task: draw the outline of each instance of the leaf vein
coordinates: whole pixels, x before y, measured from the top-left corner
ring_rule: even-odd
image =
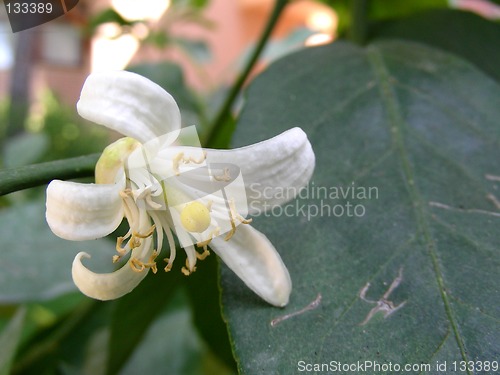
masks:
[[[419,192],[414,183],[414,172],[412,168],[406,151],[402,133],[402,127],[404,123],[398,101],[391,85],[392,78],[387,70],[386,64],[379,50],[375,47],[367,47],[367,57],[372,67],[373,73],[378,81],[381,99],[387,111],[389,119],[390,129],[393,137],[393,141],[399,152],[403,175],[409,182],[406,184],[408,193],[413,204],[413,208],[419,228],[419,231],[423,236],[432,264],[443,303],[445,311],[454,333],[456,341],[461,353],[463,360],[467,361],[467,356],[464,341],[459,330],[455,315],[447,295],[444,280],[427,220],[423,200]]]

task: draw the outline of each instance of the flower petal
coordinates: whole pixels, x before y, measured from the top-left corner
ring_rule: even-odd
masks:
[[[240,168],[245,185],[250,214],[258,214],[276,205],[281,205],[294,198],[302,188],[307,184],[313,173],[315,164],[315,156],[306,134],[299,128],[293,128],[273,138],[256,144],[231,150],[207,150],[207,163],[231,163]]]
[[[229,241],[225,241],[222,236],[213,239],[210,245],[213,251],[243,280],[246,285],[267,302],[273,305],[281,307],[285,306],[288,302],[292,287],[292,283],[287,269],[278,253],[266,236],[249,225],[238,225],[236,232]]]
[[[123,211],[122,202],[119,192],[123,187],[118,184],[85,184],[66,181],[53,180],[47,188],[46,211],[46,219],[49,226],[56,236],[69,240],[86,240],[104,237],[115,230],[123,219]]]
[[[110,300],[118,298],[132,291],[144,278],[148,272],[147,268],[140,272],[136,272],[127,264],[123,266],[115,272],[102,274],[98,274],[91,271],[82,264],[81,260],[83,257],[90,258],[89,253],[81,252],[74,258],[72,269],[72,275],[74,283],[80,290],[84,294],[92,298],[100,300]]]
[[[123,71],[93,73],[88,77],[83,87],[77,107],[79,114],[86,119],[102,125],[144,143],[171,132],[180,129],[181,123],[180,111],[173,97],[162,88],[148,79],[134,73]]]

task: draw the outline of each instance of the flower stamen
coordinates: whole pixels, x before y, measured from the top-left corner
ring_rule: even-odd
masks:
[[[173,262],[172,261],[171,263],[169,258],[164,258],[164,261],[168,263],[166,267],[165,265],[164,271],[166,272],[170,272],[171,271]]]
[[[182,152],[179,153],[173,158],[172,163],[172,167],[176,176],[180,175],[180,169],[179,171],[180,165],[181,163],[188,164],[190,163],[199,164],[203,163],[206,159],[206,155],[207,155],[205,151],[204,150],[202,156],[198,159],[193,158],[192,156],[187,157],[184,157],[184,153]]]
[[[229,214],[230,217],[231,229],[228,233],[224,239],[225,241],[229,241],[232,237],[236,231],[236,226],[235,222],[236,218],[241,224],[250,224],[252,221],[252,219],[246,219],[237,212],[235,205],[234,198],[229,199],[229,206],[230,210]]]
[[[153,234],[155,229],[155,225],[152,225],[148,231],[145,234],[141,234],[137,232],[133,232],[132,238],[136,237],[137,238],[144,239],[149,237]]]
[[[209,257],[210,253],[207,247],[215,236],[216,238],[220,233],[220,229],[218,226],[216,229],[211,232],[209,236],[210,238],[204,241],[199,242],[195,245],[200,248],[203,248],[204,251],[201,253],[196,252],[196,256],[198,260],[204,260],[208,255]]]
[[[194,268],[191,270],[189,269],[191,268],[189,264],[189,261],[186,257],[186,263],[185,261],[186,266],[184,267],[182,267],[181,271],[185,276],[189,276],[192,273],[196,271],[196,267],[192,267]]]
[[[213,179],[216,181],[223,182],[229,182],[231,179],[229,169],[227,167],[223,169],[223,174],[218,176],[217,175],[213,175]]]
[[[123,241],[130,236],[130,232],[128,235],[129,236],[123,236],[117,237],[116,244],[116,251],[122,256],[126,254],[129,250],[126,247],[128,246],[122,247]]]
[[[196,256],[198,260],[203,260],[210,255],[210,251],[205,247],[202,249],[204,249],[203,253],[196,252]]]
[[[137,258],[132,258],[129,263],[131,268],[135,272],[141,272],[145,270],[146,268],[150,268],[155,275],[157,272],[157,266],[155,260],[159,253],[158,251],[154,250],[147,263],[143,262]]]

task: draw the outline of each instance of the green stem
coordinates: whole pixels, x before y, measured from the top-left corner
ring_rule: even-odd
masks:
[[[273,30],[276,25],[279,18],[286,5],[288,4],[289,0],[276,0],[273,11],[261,36],[258,43],[253,52],[244,69],[240,74],[231,89],[215,119],[214,124],[206,142],[206,146],[210,147],[215,141],[218,133],[224,130],[224,126],[229,115],[234,102],[251,72],[254,66],[258,60],[264,48],[268,41]]]
[[[16,191],[45,184],[54,179],[71,179],[81,177],[86,177],[93,176],[95,165],[101,154],[93,154],[89,155],[37,164],[22,167],[0,170],[0,196]]]
[[[359,45],[363,45],[366,41],[367,33],[368,9],[368,0],[351,0],[351,24],[348,35],[349,39],[353,42]]]

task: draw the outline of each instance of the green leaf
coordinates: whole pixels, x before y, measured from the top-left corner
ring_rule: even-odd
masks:
[[[138,22],[132,22],[125,19],[121,16],[118,12],[111,8],[107,8],[91,18],[86,28],[86,32],[90,35],[94,34],[99,26],[103,24],[110,23],[115,23],[121,27],[133,25]]]
[[[209,2],[209,0],[173,0],[173,4],[176,6],[192,7],[196,9],[201,9],[207,6]]]
[[[419,14],[403,19],[377,24],[372,30],[372,39],[391,38],[400,38],[424,43],[457,54],[471,62],[498,81],[500,81],[500,50],[497,46],[500,39],[500,24],[489,21],[472,13],[450,10],[435,10]]]
[[[178,288],[183,276],[180,271],[176,269],[169,272],[164,272],[160,266],[157,275],[149,275],[131,292],[118,300],[112,317],[109,346],[109,355],[107,369],[107,374],[116,374],[126,362],[134,350],[139,344],[147,331],[151,325],[164,309],[165,306],[172,296],[173,292]]]
[[[212,255],[207,258],[197,267],[197,271],[191,275],[186,281],[186,285],[192,307],[193,321],[201,336],[218,357],[222,361],[230,368],[236,369],[235,362],[232,353],[228,335],[227,327],[221,316],[220,299],[220,290],[218,286],[218,263],[216,255],[212,253]]]
[[[411,15],[421,11],[432,9],[448,7],[448,0],[381,0],[377,1],[365,0],[367,7],[369,20],[379,20],[395,19]],[[353,2],[360,2],[364,0],[319,0],[332,7],[338,15],[338,26],[337,31],[343,35],[350,26],[352,22],[352,16]]]
[[[121,374],[137,374],[143,371],[146,373],[165,374],[200,374],[201,354],[201,344],[193,328],[190,324],[190,319],[189,310],[185,309],[160,316],[152,325],[145,338],[144,343],[138,349],[130,359]]]
[[[185,286],[190,298],[190,303],[193,308],[192,313],[192,322],[216,356],[212,360],[220,368],[230,369],[234,367],[234,363],[228,338],[227,329],[221,318],[219,299],[219,292],[217,288],[217,265],[216,256],[212,255],[199,264],[196,272],[186,278],[175,265],[171,272],[165,273],[160,266],[157,275],[150,275],[130,293],[119,299],[116,303],[112,318],[109,346],[108,374],[114,374],[120,372],[130,373],[142,363],[144,359],[152,356],[157,357],[160,352],[166,353],[165,347],[176,347],[175,343],[181,340],[182,345],[192,346],[201,345],[197,335],[196,339],[197,343],[193,343],[193,337],[182,340],[173,331],[157,329],[157,325],[172,325],[172,317],[162,317],[166,306],[171,310],[180,307],[186,307],[187,302],[184,294],[179,294],[179,286]],[[176,358],[178,366],[187,366],[188,353],[177,353],[173,351],[168,352]],[[177,329],[192,337],[193,326],[185,327],[187,331],[181,329],[185,317],[178,317],[180,325]],[[165,343],[164,347],[152,350],[158,345],[149,343],[158,341]],[[191,355],[199,357],[200,351],[191,347]],[[170,373],[175,373],[174,368],[169,366]],[[154,339],[152,334],[162,336]],[[148,355],[143,355],[144,351],[149,351]],[[133,361],[129,363],[132,355]],[[179,373],[183,373],[179,367]]]
[[[216,375],[233,374],[223,364],[215,359],[198,335],[193,325],[192,316],[187,299],[182,288],[179,288],[163,313],[152,323],[139,346],[130,357],[120,374],[136,374],[140,372],[170,375],[178,374],[185,375],[218,374]]]
[[[439,8],[444,8],[448,6],[448,0],[407,0],[403,1],[397,0],[385,0],[383,1],[378,1],[370,2],[370,15],[372,19],[380,19],[397,18],[428,9]]]
[[[92,255],[87,264],[89,268],[98,272],[113,271],[112,257],[114,250],[114,244],[110,241],[103,239],[86,243],[82,242],[67,241],[57,237],[52,233],[45,220],[45,202],[39,201],[30,203],[17,205],[0,210],[0,237],[2,241],[2,246],[0,250],[0,303],[10,303],[31,300],[41,300],[50,299],[76,289],[71,278],[71,267],[73,259],[79,251],[85,251]]]
[[[96,330],[100,330],[109,313],[109,305],[88,298],[77,292],[71,296],[66,295],[58,299],[41,304],[30,304],[25,325],[25,333],[22,347],[13,367],[13,374],[46,374],[59,372],[55,369],[60,369],[65,375],[69,370],[81,367],[85,358],[87,343]],[[56,306],[61,303],[66,305],[68,299],[73,299],[72,305],[78,298],[81,302],[68,311],[63,313],[61,307],[65,310],[70,306]],[[33,332],[34,324],[38,327],[37,331]],[[63,372],[62,367],[66,368]]]
[[[168,46],[171,41],[170,37],[168,35],[165,31],[161,30],[159,31],[151,31],[147,36],[142,42],[145,44],[150,44],[156,47],[157,48],[162,49]]]
[[[16,313],[7,326],[0,335],[0,375],[8,375],[10,371],[11,364],[16,353],[17,346],[21,337],[23,325],[25,314],[25,308],[20,308]]]
[[[366,373],[436,373],[436,361],[448,361],[448,371],[438,373],[457,373],[450,368],[452,361],[470,360],[475,361],[496,360],[500,349],[499,236],[500,211],[498,207],[500,144],[500,86],[470,64],[452,55],[413,43],[387,41],[362,48],[343,43],[308,49],[285,58],[270,66],[250,87],[234,139],[237,146],[263,140],[294,126],[301,126],[308,135],[316,155],[316,169],[311,183],[298,199],[254,218],[253,224],[267,235],[277,248],[289,269],[294,286],[289,305],[283,309],[274,308],[259,300],[224,266],[222,270],[223,304],[240,370],[244,374],[296,374],[301,365],[375,361],[379,364],[431,364],[431,369],[372,371]],[[393,313],[384,317],[383,310]]]

